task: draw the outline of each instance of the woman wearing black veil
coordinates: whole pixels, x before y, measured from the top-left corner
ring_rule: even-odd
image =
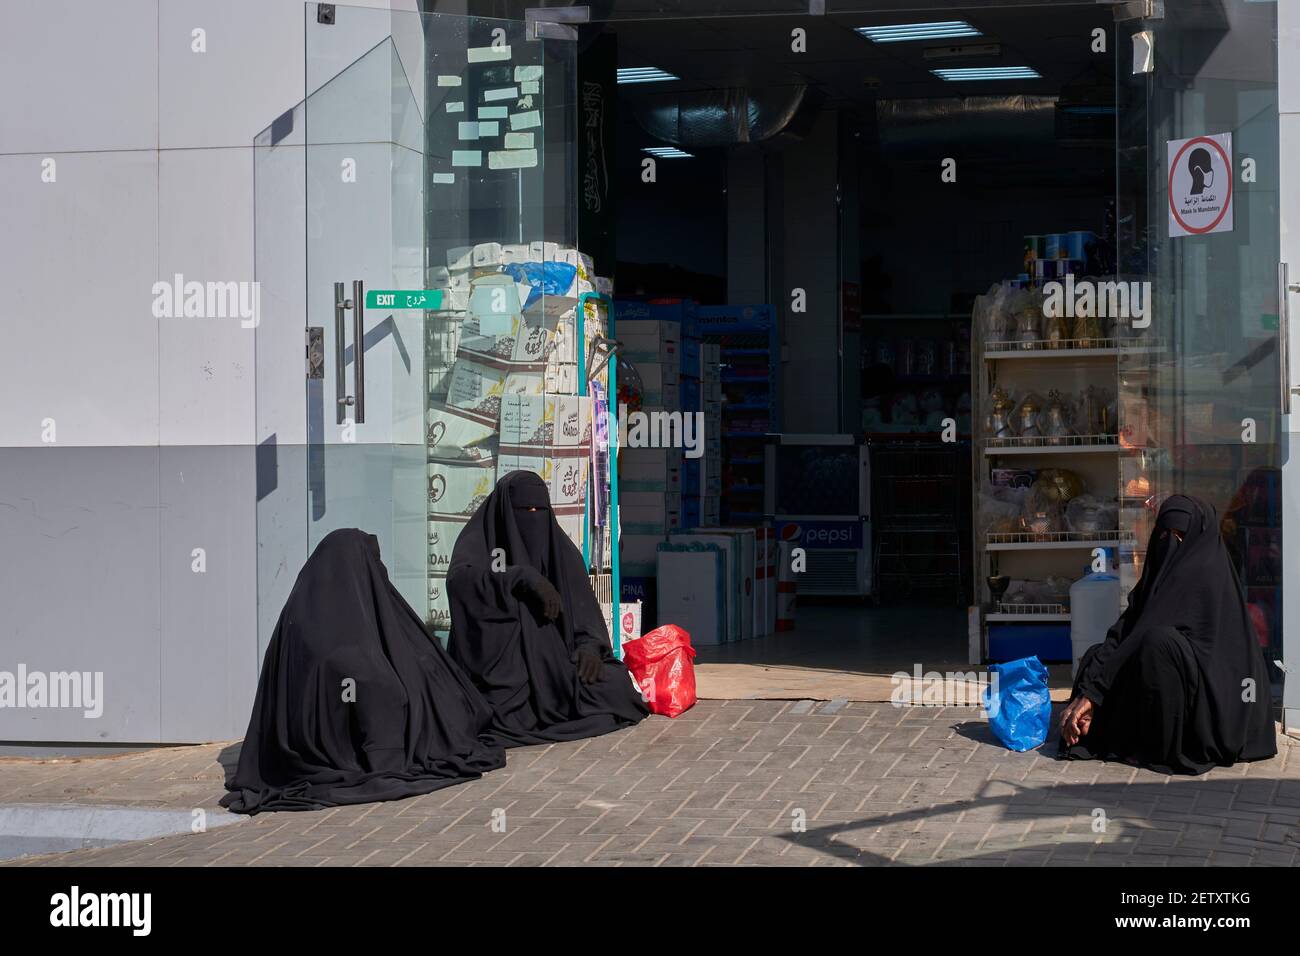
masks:
[[[1173,495],[1162,504],[1148,547],[1141,578],[1130,594],[1128,608],[1102,641],[1082,657],[1070,703],[1061,717],[1061,754],[1070,758],[1116,760],[1139,764],[1160,772],[1198,774],[1214,767],[1271,757],[1277,753],[1266,662],[1249,621],[1242,586],[1225,548],[1213,507],[1190,496]]]
[[[430,792],[504,766],[504,751],[479,736],[492,718],[487,704],[387,578],[376,538],[353,528],[331,532],[317,546],[300,573],[280,617],[265,656],[250,722],[223,805],[235,812],[252,814],[265,810],[302,810],[393,799]]]
[[[614,658],[604,621],[580,553],[555,521],[545,483],[534,473],[518,471],[506,475],[473,515],[454,545],[447,581],[451,618],[448,652],[466,670],[495,713],[489,737],[506,747],[595,736],[633,725],[649,713],[624,664]]]

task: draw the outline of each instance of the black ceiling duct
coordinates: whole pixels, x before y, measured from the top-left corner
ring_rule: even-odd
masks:
[[[881,150],[885,155],[903,159],[916,157],[929,158],[935,155],[935,147],[960,144],[964,155],[999,155],[1029,146],[1048,146],[1055,140],[1055,97],[1016,95],[952,97],[877,101],[876,122]]]
[[[821,91],[808,85],[757,89],[739,87],[702,91],[636,95],[627,101],[638,124],[650,135],[661,141],[684,148],[700,149],[750,144],[775,146],[804,139],[825,99]]]

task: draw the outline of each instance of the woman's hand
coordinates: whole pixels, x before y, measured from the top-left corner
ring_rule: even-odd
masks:
[[[600,680],[603,675],[603,660],[600,654],[595,648],[588,645],[580,645],[570,660],[577,665],[578,676],[583,683],[590,684]]]
[[[562,611],[562,597],[546,577],[532,568],[524,568],[514,588],[515,595],[525,602],[542,620],[548,622],[556,620]]]
[[[1094,710],[1094,706],[1091,700],[1082,694],[1071,701],[1062,714],[1060,726],[1061,737],[1066,746],[1072,746],[1078,742],[1080,738],[1086,736],[1090,728]]]

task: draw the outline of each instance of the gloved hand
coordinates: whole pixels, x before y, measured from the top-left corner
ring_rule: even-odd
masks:
[[[532,568],[526,568],[520,575],[513,589],[515,596],[524,601],[538,616],[547,621],[555,621],[562,611],[562,600],[560,594],[544,575]]]
[[[598,681],[603,675],[603,661],[599,652],[593,647],[589,645],[580,645],[571,659],[576,664],[579,678],[583,683],[589,684]]]

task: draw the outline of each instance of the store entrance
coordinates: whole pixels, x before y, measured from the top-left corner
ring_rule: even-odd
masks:
[[[716,374],[699,365],[706,413],[711,373],[717,377],[716,467],[682,465],[680,511],[654,487],[624,542],[624,575],[648,608],[678,607],[682,585],[657,574],[656,552],[685,526],[770,527],[779,576],[799,548],[804,565],[777,584],[776,616],[791,628],[697,644],[704,693],[719,696],[890,698],[895,672],[960,670],[1034,653],[1052,663],[1057,686],[1068,684],[1075,613],[1113,621],[1140,572],[1146,536],[1162,496],[1177,490],[1207,498],[1227,519],[1264,644],[1281,646],[1278,586],[1265,555],[1280,551],[1277,317],[1275,205],[1238,185],[1236,210],[1255,216],[1248,230],[1169,236],[1167,145],[1177,139],[1231,131],[1239,145],[1219,183],[1231,183],[1242,155],[1276,155],[1276,79],[1233,52],[1270,35],[1273,14],[1235,1],[1228,15],[1149,9],[1155,20],[1092,3],[842,13],[685,19],[610,19],[619,65],[615,191],[619,328],[655,349],[693,340],[718,347]],[[661,357],[636,345],[647,407],[667,395]],[[771,344],[733,337],[756,331],[753,320],[770,314]],[[1079,594],[1080,580],[1113,575],[1119,582]],[[1149,65],[1141,55],[1154,42],[1164,52]],[[1244,419],[1258,427],[1242,442]]]

